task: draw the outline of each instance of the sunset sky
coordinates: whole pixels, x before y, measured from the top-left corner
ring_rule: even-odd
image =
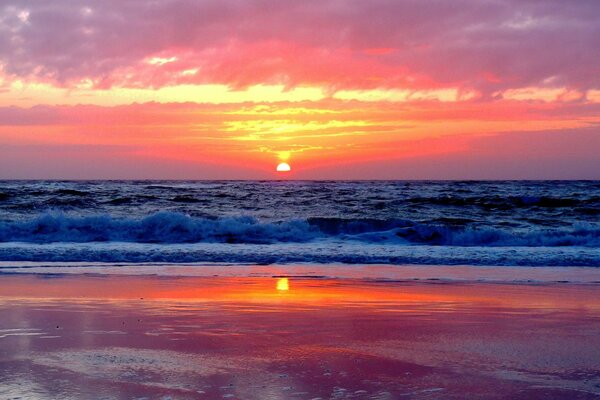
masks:
[[[0,0],[0,178],[93,179],[97,178],[254,179],[288,178],[297,179],[600,179],[600,0],[525,0],[163,0]],[[292,172],[279,174],[274,169],[281,161],[291,164]]]

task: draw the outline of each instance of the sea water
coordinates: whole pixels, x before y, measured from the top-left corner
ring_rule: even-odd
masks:
[[[0,261],[167,263],[217,263],[260,264],[281,263],[414,264],[528,266],[600,266],[600,182],[581,181],[0,181]]]

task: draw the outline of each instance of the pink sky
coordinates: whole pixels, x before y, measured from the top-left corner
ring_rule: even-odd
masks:
[[[596,1],[513,0],[297,1],[186,0],[153,2],[144,1],[20,0],[0,3],[0,178],[133,178],[230,179],[278,178],[274,167],[283,160],[293,166],[288,178],[309,179],[543,179],[600,178],[600,28],[600,3]]]

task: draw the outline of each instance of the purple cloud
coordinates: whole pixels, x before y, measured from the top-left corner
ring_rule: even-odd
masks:
[[[15,0],[0,2],[0,62],[6,74],[24,78],[32,77],[64,84],[84,78],[94,78],[99,85],[109,86],[114,82],[151,86],[169,84],[180,78],[185,82],[217,82],[235,85],[282,81],[291,85],[329,82],[334,87],[389,87],[405,85],[413,79],[418,87],[451,85],[480,90],[488,94],[507,88],[531,86],[565,86],[580,90],[600,87],[600,23],[600,2],[593,0],[566,2],[558,0],[459,0],[349,1],[329,0],[290,2],[275,0],[168,0],[157,2],[137,0],[54,0]],[[123,79],[124,72],[137,71],[148,56],[173,53],[187,54],[184,60],[167,67],[149,66],[143,81]],[[348,80],[349,68],[358,72]],[[339,73],[332,73],[332,66],[339,66]],[[183,69],[192,72],[181,78]],[[376,77],[365,74],[371,69]]]

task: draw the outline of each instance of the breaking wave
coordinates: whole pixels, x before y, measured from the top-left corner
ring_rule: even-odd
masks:
[[[275,222],[262,222],[251,216],[203,218],[172,212],[160,212],[140,218],[119,218],[108,215],[76,216],[59,213],[45,213],[31,219],[14,221],[0,221],[0,242],[18,242],[41,243],[71,242],[80,243],[105,242],[162,243],[166,244],[189,243],[230,243],[253,244],[298,243],[326,240],[338,240],[368,243],[381,243],[403,245],[466,246],[488,246],[492,247],[511,246],[544,247],[569,246],[600,247],[600,226],[592,223],[576,223],[567,227],[550,228],[534,227],[527,229],[503,229],[495,227],[479,227],[468,220],[440,219],[429,221],[415,221],[399,219],[369,219],[313,218],[286,220]]]

